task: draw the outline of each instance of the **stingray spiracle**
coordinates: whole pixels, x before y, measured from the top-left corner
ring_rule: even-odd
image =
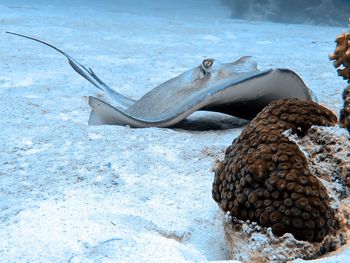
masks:
[[[302,137],[313,124],[322,126],[333,125],[337,124],[337,117],[329,110],[314,102],[295,99],[284,99],[271,103],[259,113],[226,150],[224,160],[218,163],[215,169],[215,176],[212,188],[212,197],[225,212],[229,211],[231,215],[239,219],[254,221],[265,227],[271,227],[274,234],[280,236],[288,232],[294,235],[296,239],[314,242],[322,241],[327,234],[333,232],[336,222],[333,211],[330,205],[330,199],[325,187],[317,177],[310,172],[306,157],[295,142],[289,139],[284,132],[288,130],[292,133]]]

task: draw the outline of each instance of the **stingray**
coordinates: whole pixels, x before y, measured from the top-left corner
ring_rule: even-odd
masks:
[[[166,127],[173,126],[183,120],[194,112],[200,110],[218,112],[249,120],[253,118],[266,106],[272,101],[284,98],[296,98],[307,101],[316,99],[300,77],[293,70],[278,68],[259,71],[255,60],[248,55],[230,63],[221,63],[217,60],[209,58],[204,60],[197,66],[157,86],[137,100],[132,99],[119,93],[107,85],[93,72],[91,68],[87,68],[66,53],[52,45],[35,38],[12,32],[8,33],[36,41],[51,47],[66,57],[71,67],[79,74],[99,89],[103,91],[106,99],[103,100],[90,95],[88,100],[91,110],[88,124],[95,125],[107,124],[112,125],[128,125],[132,127]]]

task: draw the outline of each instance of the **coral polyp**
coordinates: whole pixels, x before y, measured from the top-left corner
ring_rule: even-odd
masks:
[[[285,99],[270,103],[242,132],[240,136],[226,149],[224,161],[217,163],[212,191],[213,198],[225,212],[229,211],[232,216],[242,220],[254,221],[265,227],[271,227],[274,234],[280,236],[288,232],[294,235],[295,239],[319,242],[337,226],[333,211],[330,205],[330,199],[326,189],[318,178],[310,172],[306,157],[295,142],[289,139],[286,132],[303,136],[312,125],[327,126],[336,124],[337,118],[331,111],[322,106],[310,101],[303,101],[296,99]]]

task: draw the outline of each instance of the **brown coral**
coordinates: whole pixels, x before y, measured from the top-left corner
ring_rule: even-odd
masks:
[[[283,134],[287,130],[303,136],[312,125],[334,125],[337,120],[336,116],[329,110],[313,102],[301,101],[297,99],[285,99],[270,103],[243,131],[239,137],[227,148],[224,159],[216,168],[212,191],[213,198],[224,211],[230,211],[231,215],[240,219],[255,221],[266,228],[271,226],[274,234],[280,236],[287,232],[291,233],[299,240],[320,241],[334,228],[334,214],[331,208],[328,194],[326,189],[318,179],[310,173],[306,158],[297,145]]]
[[[350,34],[343,33],[343,34],[337,37],[335,41],[337,43],[336,48],[333,54],[330,55],[329,58],[334,61],[333,65],[337,69],[338,75],[349,81],[350,77],[350,50],[349,46],[350,44],[349,42]]]
[[[350,34],[343,33],[343,34],[337,37],[335,42],[337,43],[336,49],[335,49],[334,53],[329,56],[330,59],[334,61],[333,65],[337,68],[338,75],[341,76],[349,82],[350,82]],[[343,128],[347,128],[350,132],[350,86],[344,89],[343,95],[344,105],[340,112],[340,124]]]
[[[350,86],[349,86],[343,90],[343,100],[344,102],[343,109],[341,109],[340,114],[340,124],[343,128],[347,128],[347,129],[350,133]]]

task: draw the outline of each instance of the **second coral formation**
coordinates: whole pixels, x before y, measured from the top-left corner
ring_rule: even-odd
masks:
[[[343,92],[343,100],[344,102],[343,109],[341,109],[340,114],[340,124],[343,128],[347,128],[350,133],[350,86],[348,86]]]
[[[337,69],[338,75],[342,77],[349,83],[350,79],[350,34],[344,33],[339,36],[335,39],[336,47],[334,52],[329,56],[330,60],[334,60],[333,66]],[[341,127],[346,128],[350,131],[350,86],[349,86],[343,90],[343,99],[344,103],[343,108],[340,112],[340,123]]]
[[[227,148],[224,160],[217,165],[213,184],[212,193],[214,199],[224,211],[229,211],[231,215],[239,219],[255,221],[266,227],[272,227],[273,234],[280,236],[288,232],[293,234],[297,239],[315,242],[322,241],[326,234],[333,232],[337,228],[337,224],[327,191],[318,178],[311,173],[308,167],[306,157],[295,142],[289,139],[284,131],[289,130],[293,134],[304,135],[312,125],[336,125],[337,117],[329,110],[313,102],[294,99],[285,99],[270,103],[243,131],[239,137]]]
[[[337,37],[335,41],[337,43],[335,51],[328,57],[332,60],[334,60],[333,64],[335,68],[337,68],[338,75],[342,77],[343,77],[343,79],[349,80],[350,78],[350,55],[349,42],[350,34],[343,33],[343,34]]]

